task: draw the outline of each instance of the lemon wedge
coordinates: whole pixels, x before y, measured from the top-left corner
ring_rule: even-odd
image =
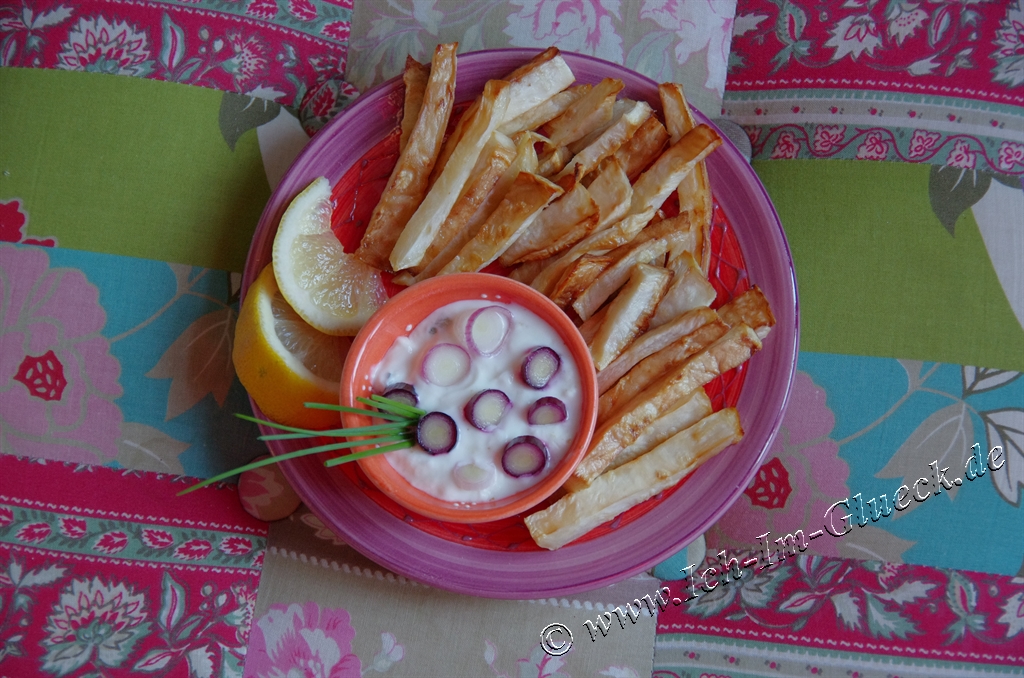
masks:
[[[274,422],[297,427],[319,429],[338,427],[341,421],[337,412],[305,408],[303,402],[338,403],[339,383],[346,354],[351,343],[351,338],[326,335],[313,328],[298,315],[281,295],[272,266],[268,264],[250,287],[240,310],[236,326],[232,357],[239,380],[265,415]]]
[[[319,177],[294,198],[283,215],[273,244],[273,265],[278,285],[284,297],[301,318],[317,330],[332,335],[355,335],[365,322],[388,299],[379,272],[346,252],[331,229],[331,188],[327,178]]]

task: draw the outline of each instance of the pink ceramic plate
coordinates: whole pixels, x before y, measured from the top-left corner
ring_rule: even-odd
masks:
[[[499,598],[547,598],[599,588],[649,568],[678,551],[712,525],[741,494],[760,465],[780,425],[795,369],[798,344],[798,311],[796,286],[790,253],[778,216],[755,173],[742,155],[723,135],[723,145],[707,159],[714,197],[725,214],[745,259],[746,275],[766,293],[778,323],[749,364],[737,405],[746,434],[742,442],[725,450],[694,473],[682,487],[621,528],[555,551],[481,548],[418,528],[415,517],[397,515],[373,499],[360,479],[352,474],[327,472],[318,458],[305,457],[281,464],[292,485],[314,513],[357,550],[390,570],[431,585],[467,594]],[[291,199],[317,176],[325,176],[334,184],[398,125],[402,88],[400,77],[369,91],[320,131],[302,152],[271,197],[254,235],[243,280],[243,291],[269,261],[278,221]],[[465,54],[459,57],[456,101],[472,100],[487,80],[506,74],[536,54],[538,50],[508,49]],[[656,83],[620,66],[586,56],[563,53],[580,83],[595,83],[606,76],[622,79],[626,86],[620,96],[647,101],[660,110]],[[274,454],[296,449],[284,441],[269,444]]]

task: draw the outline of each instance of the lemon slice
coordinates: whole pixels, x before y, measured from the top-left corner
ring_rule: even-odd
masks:
[[[341,421],[337,412],[305,408],[303,402],[338,403],[339,384],[346,354],[351,343],[351,338],[326,335],[311,327],[293,310],[280,293],[272,266],[267,265],[250,287],[240,310],[236,326],[232,358],[240,381],[266,416],[275,422],[296,427],[320,429],[338,427]]]
[[[283,215],[273,244],[273,264],[277,282],[284,297],[302,319],[321,332],[333,335],[354,335],[387,298],[378,270],[347,254],[331,229],[331,188],[326,178],[320,177],[295,197]]]

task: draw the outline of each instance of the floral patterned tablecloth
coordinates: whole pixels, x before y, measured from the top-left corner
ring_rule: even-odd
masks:
[[[237,0],[7,0],[0,4],[0,676],[170,675],[219,676],[332,675],[603,676],[968,676],[1024,673],[1024,268],[1024,4],[1020,1],[621,0]],[[749,489],[706,534],[653,572],[570,600],[491,601],[437,591],[388,572],[350,548],[296,501],[279,474],[265,473],[242,488],[250,512],[282,519],[266,524],[245,512],[234,484],[175,499],[190,477],[209,477],[264,453],[254,427],[230,415],[249,407],[229,361],[240,275],[253,228],[272,189],[306,140],[361,91],[399,72],[407,52],[423,59],[436,42],[454,40],[463,49],[559,46],[626,65],[655,79],[681,81],[699,109],[749,140],[754,165],[782,218],[796,266],[801,304],[801,350],[796,381],[780,434]],[[968,463],[973,444],[1002,448],[1004,463],[980,478],[836,538],[816,539],[802,552],[666,610],[591,643],[582,622],[667,585],[673,593],[691,590],[681,571],[760,554],[760,536],[816,530],[829,504],[858,494],[876,498],[929,473],[932,460],[954,471]],[[555,620],[577,631],[574,650],[560,658],[543,653],[538,632]]]

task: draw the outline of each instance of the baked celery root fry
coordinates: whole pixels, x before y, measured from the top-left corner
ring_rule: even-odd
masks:
[[[667,269],[642,263],[638,263],[633,266],[627,283],[609,305],[607,313],[591,344],[591,353],[597,370],[604,368],[616,357],[641,333],[647,329],[648,324],[665,292],[673,274]]]
[[[682,180],[677,189],[680,214],[686,214],[695,226],[700,237],[700,248],[693,253],[703,272],[707,273],[710,260],[710,229],[712,217],[713,203],[706,163],[702,160],[695,168],[693,172]],[[681,85],[674,83],[666,83],[659,86],[659,94],[671,143],[675,143],[695,126],[695,122]]]
[[[388,269],[388,258],[409,220],[418,209],[427,192],[430,174],[435,164],[454,103],[456,64],[455,50],[458,44],[438,45],[435,51],[421,107],[415,124],[371,218],[355,256],[370,266],[381,269]]]
[[[667,242],[662,239],[656,239],[644,243],[616,261],[606,269],[585,289],[577,297],[573,304],[574,309],[582,320],[586,320],[594,313],[617,291],[626,283],[630,276],[633,268],[637,264],[648,264],[664,256],[668,247]]]
[[[766,298],[761,290],[756,285],[721,307],[718,312],[723,321],[730,326],[741,324],[746,324],[754,329],[759,339],[763,340],[768,334],[776,322]]]
[[[492,80],[486,84],[471,121],[467,124],[461,139],[445,165],[441,173],[404,227],[390,254],[390,262],[393,270],[398,271],[419,265],[427,248],[447,217],[463,189],[477,160],[503,116],[509,101],[509,86],[507,82]]]
[[[650,329],[635,341],[614,361],[604,369],[598,372],[598,385],[599,393],[604,393],[613,387],[615,383],[643,359],[659,351],[679,339],[689,334],[701,326],[718,319],[718,315],[712,309],[702,308],[684,314],[671,322],[656,328]]]
[[[716,377],[746,361],[755,352],[760,349],[761,343],[752,329],[745,325],[738,325],[730,330],[717,341],[687,360],[674,371],[664,376],[620,408],[596,431],[589,450],[574,472],[574,476],[585,484],[590,483],[613,464],[620,451],[633,443],[653,421],[674,408],[694,390],[703,386]]]
[[[598,424],[603,423],[621,407],[627,404],[636,396],[663,376],[676,368],[698,352],[703,350],[719,339],[728,331],[729,327],[721,320],[715,319],[665,347],[641,361],[616,382],[614,386],[600,396],[599,403]]]
[[[549,298],[564,309],[605,270],[613,263],[613,259],[604,255],[585,254],[572,263],[556,286]]]
[[[717,453],[742,439],[743,434],[737,411],[731,407],[708,416],[673,436],[645,454],[600,476],[588,487],[565,495],[550,506],[527,517],[524,521],[538,546],[551,550],[560,548],[638,504],[673,486]]]
[[[508,267],[529,261],[548,258],[570,247],[590,233],[598,222],[598,207],[587,188],[581,183],[573,181],[564,194],[547,206],[534,221],[501,256],[500,263],[504,266]]]
[[[710,306],[716,300],[717,292],[704,275],[698,264],[689,252],[684,252],[667,264],[675,273],[671,286],[651,322],[651,327],[655,328],[693,309]]]
[[[545,206],[562,192],[558,186],[537,175],[522,172],[515,181],[502,202],[482,226],[480,230],[437,275],[443,275],[457,272],[478,271],[494,261],[536,217]]]
[[[404,150],[408,142],[409,137],[417,121],[422,105],[430,73],[430,66],[426,64],[421,64],[410,56],[406,59],[406,65],[403,73],[404,93],[403,116],[401,126],[401,132],[399,146],[399,153]]]
[[[516,148],[512,141],[504,135],[496,133],[481,154],[462,195],[458,199],[436,235],[427,249],[420,266],[415,267],[411,270],[417,274],[429,267],[432,262],[451,243],[458,240],[465,244],[474,234],[471,230],[473,220],[495,188],[504,173],[511,165],[516,155]]]

